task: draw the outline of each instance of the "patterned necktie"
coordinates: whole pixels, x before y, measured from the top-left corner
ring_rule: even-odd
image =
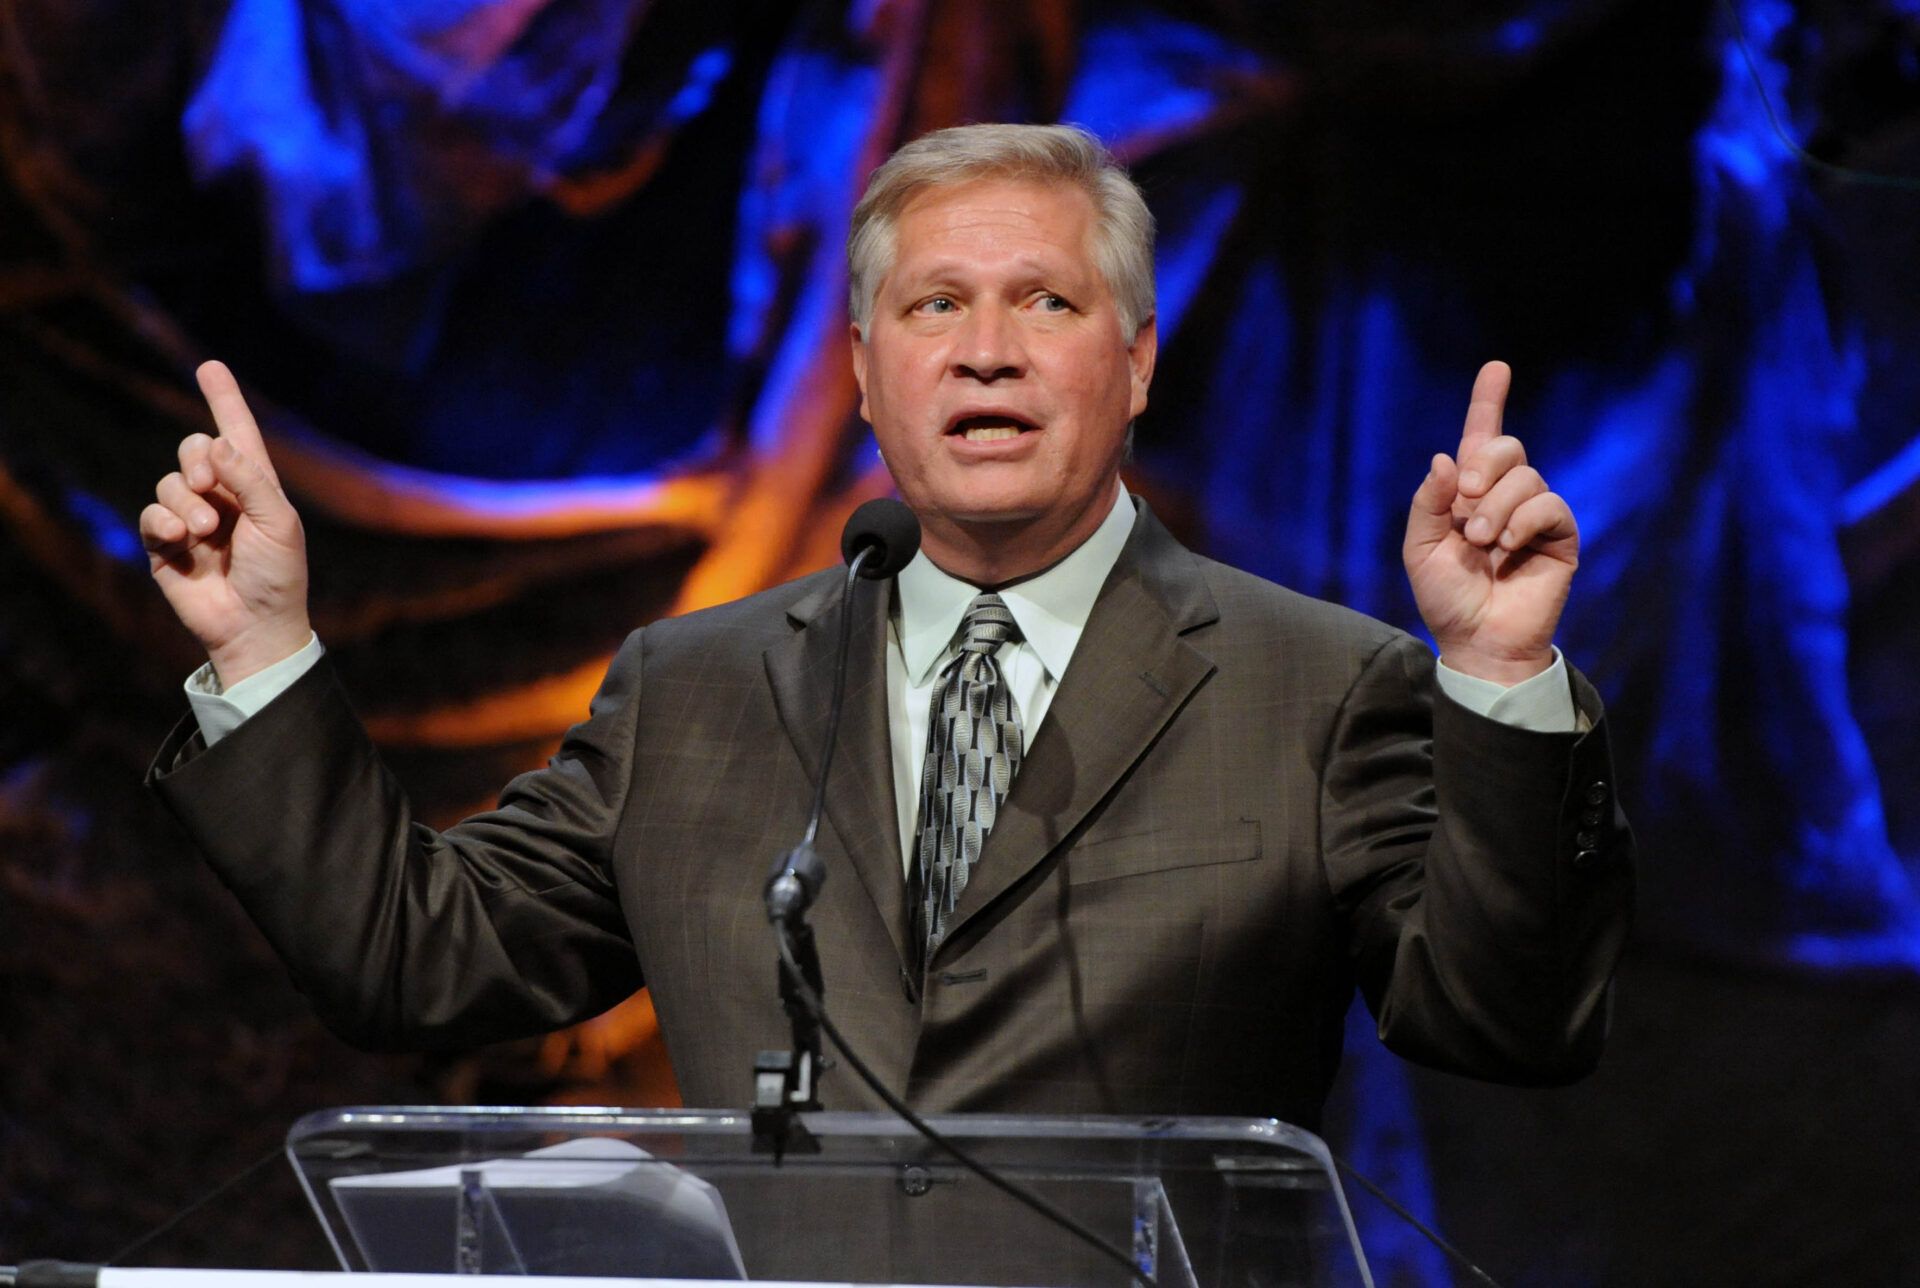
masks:
[[[961,622],[959,652],[942,671],[933,689],[927,749],[921,784],[913,886],[916,941],[923,947],[923,966],[944,936],[952,913],[1022,761],[1023,732],[1017,707],[994,656],[1001,644],[1022,639],[1014,618],[997,594],[981,594],[971,602]]]

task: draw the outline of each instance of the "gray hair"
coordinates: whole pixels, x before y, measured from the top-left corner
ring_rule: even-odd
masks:
[[[852,216],[847,246],[849,273],[849,310],[855,324],[865,335],[881,280],[893,265],[897,219],[911,199],[926,189],[986,179],[1015,179],[1076,185],[1092,199],[1097,217],[1093,251],[1096,264],[1113,294],[1124,334],[1131,341],[1155,314],[1153,263],[1154,221],[1139,190],[1096,136],[1077,125],[976,124],[937,130],[909,142],[875,170]]]

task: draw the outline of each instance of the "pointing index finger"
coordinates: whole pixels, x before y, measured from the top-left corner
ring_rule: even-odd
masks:
[[[278,480],[258,426],[231,371],[220,361],[210,360],[199,367],[196,373],[198,384],[213,416],[220,437],[256,464],[277,486]]]
[[[1480,448],[1502,434],[1505,404],[1511,384],[1511,370],[1505,362],[1495,360],[1483,365],[1475,380],[1459,446],[1454,458],[1463,464]]]

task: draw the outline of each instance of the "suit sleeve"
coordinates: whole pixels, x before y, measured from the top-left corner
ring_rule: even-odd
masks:
[[[1431,655],[1418,641],[1398,635],[1370,658],[1341,706],[1324,760],[1321,801],[1323,851],[1336,904],[1345,920],[1352,965],[1385,1045],[1412,1060],[1456,1072],[1509,1082],[1553,1084],[1583,1076],[1597,1062],[1605,1035],[1610,979],[1628,934],[1632,900],[1631,836],[1616,801],[1605,719],[1596,692],[1572,673],[1575,702],[1593,723],[1584,734],[1546,734],[1517,729],[1474,714],[1434,690]]]
[[[622,999],[643,982],[613,882],[612,845],[629,785],[640,684],[640,634],[636,632],[616,659],[585,723],[569,731],[549,765],[509,783],[497,808],[438,833],[415,819],[407,799],[374,748],[325,660],[217,745],[206,749],[189,718],[173,731],[148,777],[153,786],[268,938],[328,1026],[353,1043],[372,1048],[459,1047],[541,1032],[591,1017]]]

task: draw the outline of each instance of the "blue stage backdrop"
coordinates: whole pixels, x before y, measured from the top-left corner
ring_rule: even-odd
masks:
[[[556,742],[624,632],[657,616],[735,597],[829,562],[842,516],[888,486],[857,408],[847,357],[843,244],[849,211],[874,163],[921,130],[977,119],[1072,120],[1096,130],[1131,166],[1158,215],[1162,362],[1129,480],[1187,538],[1226,561],[1419,630],[1397,559],[1406,503],[1433,451],[1452,448],[1477,363],[1502,356],[1517,370],[1509,423],[1581,518],[1585,557],[1561,644],[1603,690],[1644,862],[1642,944],[1754,968],[1912,977],[1920,961],[1920,675],[1920,109],[1920,4],[1912,0],[1507,0],[1477,4],[1070,4],[1053,0],[26,0],[0,9],[0,540],[9,610],[0,622],[0,811],[14,976],[59,981],[52,929],[119,905],[128,941],[157,933],[162,963],[213,951],[167,918],[233,924],[137,791],[138,772],[195,659],[150,590],[132,522],[181,434],[204,424],[188,374],[199,359],[225,357],[251,392],[312,539],[318,624],[380,741],[436,818],[455,818]],[[1358,1019],[1341,1138],[1425,1206],[1429,1168],[1404,1076]],[[570,1095],[670,1099],[643,1000],[523,1057]],[[1395,1282],[1444,1282],[1433,1253],[1388,1242]],[[67,1022],[20,994],[23,1031],[47,1037]],[[473,1073],[436,1068],[440,1093],[473,1091]],[[184,990],[217,1008],[212,980]]]

